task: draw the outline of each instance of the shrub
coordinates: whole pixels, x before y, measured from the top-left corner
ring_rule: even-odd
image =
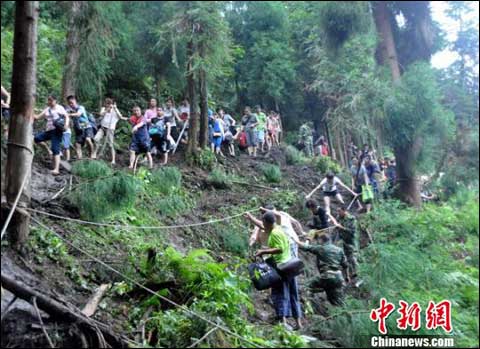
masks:
[[[135,201],[137,190],[137,183],[135,178],[122,172],[115,173],[115,175],[80,184],[69,196],[69,201],[73,204],[78,207],[82,218],[97,221],[110,215],[115,211],[123,209],[132,205]],[[86,171],[90,174],[95,173]]]
[[[89,179],[94,179],[96,178],[112,176],[113,171],[105,162],[97,160],[84,160],[82,161],[78,161],[73,164],[72,169],[73,174],[82,178]]]
[[[195,154],[194,162],[200,167],[205,170],[212,170],[215,163],[216,163],[216,159],[215,155],[209,148],[201,150],[196,156]]]
[[[278,183],[281,181],[282,177],[280,168],[276,165],[271,164],[267,164],[262,167],[262,171],[267,181],[267,182],[274,183]]]
[[[177,189],[181,187],[182,180],[182,176],[180,171],[175,167],[166,167],[158,170],[154,171],[150,177],[150,186],[155,190],[165,195],[169,195]]]
[[[232,183],[230,176],[221,169],[217,167],[217,168],[213,169],[213,170],[208,177],[208,182],[212,184],[215,188],[222,189],[227,189],[231,187]]]
[[[307,160],[303,155],[301,151],[298,150],[298,149],[291,145],[286,145],[285,150],[286,161],[288,165],[298,165],[305,164]]]
[[[329,157],[323,156],[319,157],[317,157],[312,160],[314,166],[320,173],[324,174],[330,171],[331,171],[336,174],[341,172],[342,168],[340,164],[333,160]]]

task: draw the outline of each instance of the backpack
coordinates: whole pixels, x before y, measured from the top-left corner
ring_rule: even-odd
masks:
[[[161,137],[163,137],[165,132],[165,125],[162,123],[158,121],[152,124],[152,125],[149,129],[149,134],[152,135],[158,135]]]
[[[247,147],[247,139],[246,132],[242,130],[239,136],[239,147],[244,149],[245,148]]]
[[[98,129],[95,118],[92,114],[87,112],[87,116],[89,124],[92,128],[93,129],[93,133],[96,134]]]
[[[254,286],[258,290],[264,290],[272,287],[276,285],[282,281],[282,280],[276,269],[271,266],[262,260],[261,262],[253,262],[248,266],[248,270],[250,278]]]
[[[65,115],[59,115],[59,116],[57,119],[53,120],[53,124],[55,128],[56,131],[61,132],[59,131],[63,132],[65,127]],[[52,114],[52,112],[50,108],[49,109],[49,113]]]

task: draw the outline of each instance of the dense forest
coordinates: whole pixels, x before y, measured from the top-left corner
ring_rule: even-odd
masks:
[[[369,315],[383,297],[396,304],[401,300],[420,303],[425,310],[429,301],[451,300],[455,347],[478,347],[479,251],[478,185],[479,175],[479,61],[478,16],[470,16],[479,9],[471,1],[444,1],[444,15],[458,28],[453,39],[443,24],[434,20],[430,1],[149,1],[39,1],[27,2],[1,1],[1,85],[12,94],[10,120],[2,116],[2,347],[82,346],[211,347],[363,347],[378,328]],[[299,278],[300,297],[306,324],[298,332],[275,323],[268,293],[253,290],[246,268],[256,250],[249,249],[249,223],[243,216],[271,203],[305,225],[311,213],[305,207],[306,196],[331,171],[348,186],[358,180],[350,171],[355,146],[369,145],[375,159],[395,159],[395,185],[387,191],[382,183],[369,213],[358,214],[358,284],[347,288],[343,306],[332,306],[325,297],[306,291],[308,280],[318,274],[315,259],[302,252],[306,270]],[[109,165],[106,159],[61,161],[60,176],[49,175],[50,157],[33,137],[45,124],[22,117],[40,113],[53,94],[61,105],[67,105],[72,94],[98,120],[106,99],[112,99],[120,112],[129,118],[135,105],[146,111],[153,98],[165,109],[164,103],[190,101],[188,139],[171,156],[168,166],[159,166],[155,156],[153,170],[136,158],[134,171],[127,171],[129,143],[132,135],[129,124],[120,120],[114,137],[119,166]],[[222,109],[240,123],[247,106],[281,115],[283,136],[279,145],[253,159],[243,152],[226,158],[210,151],[210,114]],[[309,124],[315,141],[323,134],[330,151],[329,156],[312,156],[298,148]],[[387,321],[388,334],[445,335],[442,330],[400,330],[392,316]],[[447,49],[455,58],[445,69],[432,66],[432,56]],[[93,313],[85,316],[92,294],[99,295]],[[341,189],[350,210],[357,197]],[[10,208],[19,205],[10,223]]]

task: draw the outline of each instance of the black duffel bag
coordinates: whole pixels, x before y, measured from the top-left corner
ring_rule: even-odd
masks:
[[[248,266],[248,269],[251,281],[253,282],[254,286],[257,290],[264,290],[272,287],[283,281],[277,270],[265,262],[263,261],[255,261]]]
[[[289,261],[282,263],[276,265],[277,270],[278,270],[281,276],[291,278],[289,277],[294,277],[299,275],[303,272],[304,266],[304,264],[302,260],[297,257],[292,257]]]

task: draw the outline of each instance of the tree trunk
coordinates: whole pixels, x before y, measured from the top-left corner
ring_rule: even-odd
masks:
[[[82,1],[73,1],[69,2],[70,6],[68,13],[68,29],[66,41],[66,49],[65,64],[62,82],[62,96],[65,101],[67,96],[76,94],[77,81],[76,79],[79,65],[80,51],[80,36],[79,19],[82,8]]]
[[[205,69],[201,67],[199,70],[200,106],[200,132],[199,143],[201,148],[205,148],[208,147],[208,100],[207,79],[207,75]],[[204,44],[200,42],[199,53],[201,59],[205,59],[205,51]]]
[[[328,125],[328,117],[330,113],[330,109],[329,108],[326,112],[324,119],[324,122],[326,134],[328,145],[330,152],[330,156],[334,159],[336,158],[334,149],[333,149],[331,140],[330,133]]]
[[[386,1],[375,1],[373,4],[373,13],[378,34],[380,39],[379,50],[380,57],[383,64],[388,63],[391,71],[393,81],[396,83],[400,80],[400,67],[398,61],[394,39],[390,22],[389,10]]]
[[[37,29],[39,10],[39,1],[17,1],[16,6],[14,41],[14,47],[11,102],[12,108],[12,116],[9,123],[8,146],[6,169],[6,197],[9,207],[13,204],[23,184],[26,175],[27,177],[18,205],[19,208],[29,206],[31,197],[30,186],[30,180],[33,155],[33,109],[35,104],[36,86]],[[10,238],[14,246],[18,248],[25,242],[29,232],[29,218],[28,214],[16,211],[13,215],[10,225]]]
[[[190,104],[190,109],[189,130],[188,132],[187,157],[191,157],[197,153],[198,143],[199,117],[198,108],[198,104],[195,81],[195,75],[193,69],[194,44],[190,40],[187,45],[187,55],[188,59],[187,68],[187,85],[188,97]]]
[[[404,147],[399,147],[394,149],[396,164],[396,173],[397,179],[396,196],[402,201],[406,203],[417,207],[421,207],[421,199],[418,185],[415,173],[415,162],[417,158],[419,147],[419,140],[417,140],[416,144]]]

